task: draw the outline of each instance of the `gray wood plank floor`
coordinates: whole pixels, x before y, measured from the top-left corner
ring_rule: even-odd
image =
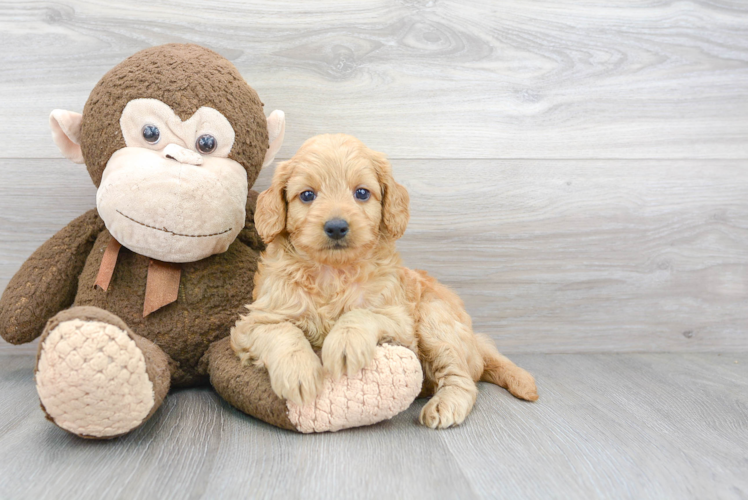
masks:
[[[33,356],[0,356],[0,498],[38,499],[137,498],[621,498],[651,499],[684,498],[745,498],[748,494],[748,354],[588,354],[584,355],[517,355],[516,361],[536,374],[542,396],[537,403],[520,402],[495,386],[482,383],[476,407],[464,425],[447,431],[431,431],[416,424],[422,400],[394,419],[375,426],[329,434],[307,436],[281,431],[234,411],[208,388],[174,392],[151,421],[130,435],[111,442],[86,441],[67,434],[45,420],[38,405],[32,378]]]

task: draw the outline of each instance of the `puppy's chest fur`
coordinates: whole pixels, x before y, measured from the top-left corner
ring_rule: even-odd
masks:
[[[309,303],[304,312],[298,319],[297,326],[303,330],[310,343],[316,348],[321,348],[325,338],[338,320],[345,313],[354,309],[375,309],[386,305],[386,297],[391,296],[391,292],[387,294],[387,284],[392,285],[398,283],[395,278],[390,279],[381,273],[374,273],[363,276],[355,276],[335,268],[324,266],[310,277],[311,279],[307,286],[302,287],[302,292]]]

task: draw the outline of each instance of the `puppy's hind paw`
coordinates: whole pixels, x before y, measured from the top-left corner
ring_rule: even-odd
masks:
[[[428,402],[423,408],[420,414],[419,419],[420,423],[425,426],[434,429],[444,429],[461,424],[471,411],[475,398],[461,389],[452,387],[439,390]]]

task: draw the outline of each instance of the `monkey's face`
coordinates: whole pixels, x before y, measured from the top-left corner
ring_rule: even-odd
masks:
[[[247,173],[244,167],[228,157],[235,139],[233,127],[223,115],[213,108],[201,107],[189,119],[182,121],[169,106],[156,99],[133,99],[123,110],[120,123],[126,146],[115,152],[107,162],[97,194],[97,208],[109,231],[124,246],[137,253],[168,262],[192,262],[226,250],[244,226],[248,187]]]
[[[266,118],[258,95],[244,80],[234,65],[213,51],[192,44],[168,44],[142,50],[111,69],[92,90],[82,114],[54,109],[49,118],[54,141],[66,158],[85,164],[97,188],[97,208],[109,231],[124,246],[142,255],[167,262],[191,262],[225,251],[243,229],[252,223],[245,218],[249,184],[254,182],[262,167],[270,164],[282,145],[285,128],[284,112],[276,110]]]

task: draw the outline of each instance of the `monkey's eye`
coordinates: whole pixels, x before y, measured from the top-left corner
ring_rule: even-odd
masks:
[[[142,130],[142,135],[146,142],[150,144],[155,144],[159,142],[160,138],[160,132],[158,128],[154,125],[145,125]]]
[[[355,191],[354,195],[357,200],[361,201],[365,201],[369,200],[370,196],[370,191],[364,188],[359,188]]]
[[[204,134],[197,138],[196,144],[196,148],[202,153],[207,154],[211,153],[215,150],[217,146],[217,142],[214,136],[208,134]]]
[[[313,201],[316,197],[316,193],[310,189],[299,194],[299,199],[304,203],[309,203]]]

